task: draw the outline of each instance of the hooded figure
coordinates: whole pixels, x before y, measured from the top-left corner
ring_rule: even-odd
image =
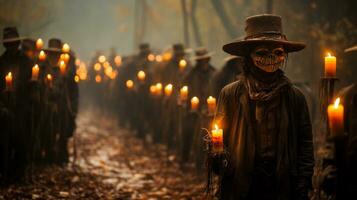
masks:
[[[226,160],[220,185],[220,199],[237,200],[307,200],[313,171],[313,149],[311,125],[308,108],[303,94],[295,87],[291,83],[280,68],[285,64],[288,53],[300,51],[306,46],[302,43],[289,41],[282,32],[281,17],[275,15],[265,14],[250,17],[246,19],[246,35],[244,39],[239,39],[223,46],[223,50],[230,54],[244,57],[245,61],[243,73],[236,81],[224,87],[221,91],[215,118],[215,122],[223,127],[226,156]],[[215,166],[216,172],[223,166]]]

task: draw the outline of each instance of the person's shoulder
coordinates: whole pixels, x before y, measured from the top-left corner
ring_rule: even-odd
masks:
[[[222,91],[220,92],[227,95],[231,94],[235,94],[236,92],[240,90],[240,89],[243,85],[243,81],[241,80],[237,80],[237,81],[230,83],[223,87]]]

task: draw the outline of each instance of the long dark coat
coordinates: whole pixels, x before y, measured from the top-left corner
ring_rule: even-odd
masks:
[[[230,84],[223,88],[220,94],[218,109],[216,115],[216,120],[221,120],[224,131],[224,142],[228,155],[228,165],[225,169],[221,183],[221,199],[230,200],[238,200],[245,199],[250,188],[251,174],[254,168],[255,150],[255,139],[252,126],[249,122],[249,107],[250,99],[246,88],[242,80],[239,80]],[[286,111],[286,115],[280,122],[287,125],[285,131],[278,137],[283,139],[278,141],[277,146],[284,158],[276,158],[282,161],[277,168],[278,175],[277,180],[278,199],[288,200],[303,199],[307,199],[307,190],[310,184],[313,171],[313,153],[312,134],[308,108],[304,96],[298,89],[290,84],[287,89],[281,94],[282,98],[281,105]]]

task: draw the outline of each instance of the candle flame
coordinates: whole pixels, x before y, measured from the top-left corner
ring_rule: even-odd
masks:
[[[47,74],[47,78],[50,82],[52,79],[52,75],[51,74]]]
[[[334,107],[337,108],[338,108],[338,107],[340,103],[340,98],[339,97],[335,100],[334,105]]]
[[[10,71],[7,75],[7,77],[12,77],[12,73]]]
[[[327,55],[327,57],[331,57],[332,56],[330,52],[328,52]]]
[[[39,37],[36,41],[36,47],[38,50],[42,49],[43,45],[43,40],[40,38]]]
[[[214,124],[215,131],[216,130],[220,129],[219,128],[217,124]]]

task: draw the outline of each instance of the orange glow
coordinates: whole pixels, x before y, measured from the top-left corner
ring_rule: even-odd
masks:
[[[96,63],[94,66],[95,71],[100,71],[101,69],[101,64],[100,63]]]
[[[10,72],[6,75],[5,79],[6,83],[6,88],[7,90],[11,90],[13,86],[13,80],[12,73]]]
[[[126,82],[126,86],[128,89],[132,89],[134,85],[134,82],[131,80],[127,80]]]
[[[325,58],[325,76],[328,77],[335,77],[336,75],[336,57],[331,55],[331,53],[327,53],[327,56]]]
[[[39,60],[41,61],[45,61],[47,56],[46,57],[46,53],[42,50],[41,50],[38,56]]]
[[[329,127],[332,135],[335,136],[339,136],[344,134],[344,109],[343,105],[340,104],[340,98],[337,98],[334,103],[329,105],[328,108]]]
[[[115,56],[114,61],[116,66],[119,67],[121,66],[122,62],[122,57],[118,55],[119,56]]]
[[[163,60],[163,56],[159,55],[157,55],[155,59],[157,63],[158,62],[162,62]]]
[[[167,84],[164,89],[165,93],[165,97],[166,95],[168,97],[172,95],[173,87],[173,85],[171,84]]]
[[[39,68],[38,64],[37,64],[33,66],[32,69],[32,75],[31,80],[38,80],[39,72]]]
[[[43,40],[40,38],[39,37],[36,41],[36,49],[39,50],[43,48]]]
[[[102,77],[100,75],[96,75],[95,77],[95,81],[98,83],[100,83],[102,81]]]
[[[138,80],[143,81],[145,80],[146,76],[145,72],[141,70],[141,71],[138,72],[137,76]]]
[[[106,62],[106,57],[104,55],[100,55],[102,56],[99,56],[98,60],[101,64],[102,63]]]
[[[147,57],[147,59],[151,62],[155,61],[155,55],[153,54],[149,54]]]
[[[70,46],[66,43],[64,43],[62,47],[62,51],[65,53],[69,53],[70,51]]]

